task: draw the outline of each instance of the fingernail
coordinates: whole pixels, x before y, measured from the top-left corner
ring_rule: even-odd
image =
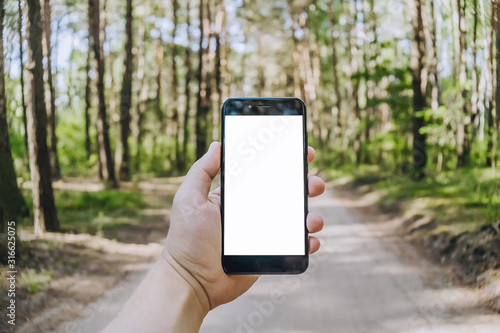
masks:
[[[214,146],[215,147],[217,142],[215,141],[211,143],[209,147],[208,152],[210,152],[213,148],[214,150]]]

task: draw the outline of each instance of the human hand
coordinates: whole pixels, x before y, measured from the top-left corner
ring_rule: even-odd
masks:
[[[220,305],[234,300],[250,288],[259,276],[241,275],[228,275],[223,271],[221,263],[221,226],[220,203],[220,187],[210,192],[210,187],[220,168],[221,143],[213,142],[207,153],[192,166],[174,198],[169,231],[163,253],[164,263],[173,268],[190,285],[206,312]],[[314,175],[308,178],[309,197],[314,197],[323,193],[325,188],[324,181]],[[310,212],[307,217],[307,225],[309,233],[315,233],[323,229],[323,218],[318,214]],[[309,243],[310,254],[316,252],[320,246],[319,240],[313,236],[309,236]],[[314,159],[315,154],[314,149],[308,147],[308,164]]]

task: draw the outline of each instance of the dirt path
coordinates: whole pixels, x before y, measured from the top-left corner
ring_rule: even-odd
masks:
[[[232,303],[221,306],[209,314],[202,326],[201,333],[248,332],[399,332],[497,332],[500,325],[500,316],[484,310],[475,303],[476,297],[470,289],[454,285],[448,278],[449,273],[424,259],[398,235],[391,233],[394,228],[393,222],[359,207],[364,203],[354,199],[339,199],[342,195],[329,188],[323,196],[310,200],[310,209],[324,214],[326,225],[321,235],[322,247],[319,253],[311,257],[311,263],[307,272],[299,276],[266,276],[261,278],[249,292]],[[146,273],[145,267],[118,287],[110,291],[100,300],[90,305],[85,312],[91,314],[72,322],[68,322],[59,327],[59,332],[98,332],[112,319]]]
[[[100,236],[87,234],[55,233],[48,233],[41,239],[36,239],[32,232],[21,230],[20,235],[22,240],[31,240],[31,250],[42,253],[37,257],[44,256],[44,265],[52,269],[55,273],[49,284],[42,291],[32,294],[19,292],[18,318],[16,327],[6,327],[6,332],[100,332],[93,324],[99,324],[102,317],[106,323],[121,307],[145,275],[150,265],[160,254],[168,230],[171,201],[183,178],[169,178],[144,181],[137,184],[123,183],[121,188],[140,190],[147,205],[138,215],[130,217],[130,223],[122,225],[117,229],[110,230],[110,236],[105,233]],[[82,192],[96,192],[102,190],[101,184],[87,180],[68,179],[63,182],[59,182],[53,186],[59,190]],[[0,333],[4,331],[0,320]]]
[[[241,332],[332,332],[336,333],[367,332],[499,332],[500,317],[477,308],[471,291],[448,282],[447,272],[420,258],[413,248],[403,242],[401,237],[390,233],[394,229],[391,221],[384,222],[380,216],[369,215],[354,206],[364,205],[357,200],[343,200],[330,188],[323,196],[310,200],[310,210],[319,212],[324,216],[326,224],[321,236],[322,248],[319,253],[311,257],[311,265],[304,275],[280,277],[270,276],[262,277],[248,293],[234,302],[220,307],[208,315],[201,329],[202,333]]]

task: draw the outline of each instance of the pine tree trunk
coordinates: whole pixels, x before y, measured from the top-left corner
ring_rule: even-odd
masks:
[[[140,36],[137,47],[139,51],[137,59],[137,70],[136,75],[138,90],[136,101],[137,127],[137,148],[134,160],[134,169],[136,172],[140,172],[141,161],[142,157],[142,147],[144,135],[144,124],[145,116],[143,108],[146,101],[149,86],[145,78],[145,46],[146,34],[144,18],[141,17],[138,21],[138,36]],[[161,94],[161,89],[157,91]]]
[[[430,65],[433,76],[432,77],[432,90],[431,94],[432,98],[431,105],[433,112],[436,112],[441,104],[440,70],[441,65],[438,59],[439,55],[437,50],[438,44],[441,45],[441,30],[440,25],[438,26],[438,21],[443,18],[437,17],[435,10],[441,2],[440,1],[431,1],[431,20],[432,18],[431,36]]]
[[[205,0],[200,0],[199,9],[200,30],[199,55],[198,80],[199,87],[197,104],[196,121],[196,159],[199,159],[204,154],[207,147],[208,125],[208,121],[207,121],[209,110],[209,105],[207,97],[209,88],[208,85],[208,73],[207,69],[208,57],[207,51],[209,40],[209,16],[204,13]]]
[[[496,144],[494,142],[494,127],[493,104],[494,79],[493,66],[493,55],[494,33],[496,29],[495,12],[498,4],[498,0],[493,0],[491,6],[491,19],[489,39],[489,50],[488,67],[489,79],[487,91],[487,98],[488,102],[487,111],[487,141],[487,149],[486,166],[490,167],[495,168],[495,160],[496,156],[495,151]]]
[[[50,152],[52,177],[55,181],[61,178],[60,167],[57,149],[56,122],[55,92],[52,72],[52,59],[51,36],[51,7],[50,0],[44,0],[43,2],[44,20],[43,18],[44,26],[44,40],[45,44],[43,49],[44,51],[44,56],[47,62],[47,70],[46,68],[47,78],[46,103],[49,104],[48,112],[48,118],[50,134]]]
[[[499,141],[500,121],[500,4],[498,0],[495,0],[495,25],[496,51],[496,87],[495,96],[496,106],[495,108],[496,112],[495,119],[495,126],[493,139],[495,147],[494,148],[494,164],[498,165],[496,160],[499,147],[500,143]]]
[[[413,159],[414,177],[420,180],[424,175],[424,171],[427,161],[426,135],[420,132],[425,125],[424,116],[417,114],[427,107],[426,96],[427,79],[424,73],[425,69],[425,38],[423,28],[424,5],[423,0],[414,0],[415,8],[415,13],[412,20],[413,29],[412,58],[412,68],[413,108],[413,115],[412,120],[413,126],[412,130],[413,134]]]
[[[28,18],[27,22],[28,28],[29,62],[27,79],[28,97],[27,109],[28,119],[28,131],[30,158],[30,164],[31,178],[33,189],[33,205],[35,233],[40,236],[45,230],[50,231],[55,231],[59,230],[59,223],[55,205],[51,180],[51,170],[49,153],[47,145],[47,116],[44,96],[43,67],[42,39],[43,35],[41,9],[39,0],[27,0],[28,10]]]
[[[24,133],[24,141],[27,157],[29,154],[28,144],[27,125],[27,113],[25,97],[24,78],[24,64],[23,60],[24,56],[23,42],[24,40],[22,31],[23,25],[23,8],[20,0],[18,0],[18,26],[19,46],[20,78],[21,98],[21,102],[23,111],[22,115],[23,119]]]
[[[472,81],[471,109],[471,124],[473,124],[473,131],[470,136],[470,143],[474,140],[478,130],[479,124],[479,118],[477,117],[478,111],[478,96],[477,59],[477,26],[478,22],[477,5],[477,0],[473,0],[473,34],[472,43],[473,67],[471,75]]]
[[[171,53],[172,54],[171,61],[171,74],[172,78],[171,85],[171,101],[172,119],[173,133],[172,133],[174,142],[173,161],[175,166],[178,170],[182,165],[179,157],[180,153],[180,149],[179,145],[180,141],[179,137],[180,133],[180,128],[178,100],[179,95],[178,90],[179,82],[178,78],[176,62],[177,52],[177,47],[175,43],[175,38],[177,34],[178,22],[178,12],[179,6],[177,0],[172,0],[173,26],[172,34]]]
[[[0,175],[0,234],[5,232],[4,228],[7,221],[15,220],[20,217],[29,215],[28,208],[17,183],[17,179],[15,171],[10,147],[10,143],[8,131],[5,89],[5,84],[3,42],[4,0],[0,0]]]
[[[88,161],[92,152],[92,148],[90,136],[90,125],[91,119],[90,121],[91,98],[91,85],[92,81],[90,76],[91,64],[91,51],[93,47],[91,44],[91,39],[89,35],[88,39],[89,39],[87,56],[86,75],[85,98],[84,120],[85,126],[85,147],[87,159]]]
[[[187,9],[186,24],[187,44],[185,50],[184,60],[186,69],[185,80],[184,95],[185,93],[185,105],[183,127],[183,140],[182,159],[181,163],[180,170],[185,170],[188,159],[188,143],[190,137],[188,131],[189,127],[190,111],[190,104],[191,94],[190,85],[192,73],[191,58],[191,34],[190,30],[191,26],[190,11],[190,1],[186,0],[186,7]]]
[[[133,62],[133,56],[132,52],[133,44],[133,37],[132,24],[133,20],[132,5],[132,0],[127,0],[126,7],[126,39],[124,65],[124,72],[121,91],[120,114],[120,134],[122,150],[122,153],[120,169],[120,179],[125,180],[130,180],[131,176],[130,160],[130,156],[128,140],[130,135],[130,121],[132,86]]]
[[[354,109],[354,117],[357,123],[361,124],[361,113],[359,99],[359,91],[360,81],[358,78],[353,81],[352,76],[358,72],[358,55],[357,38],[354,43],[351,42],[351,38],[348,38],[347,44],[348,54],[348,67],[346,73],[347,88],[351,109]],[[359,130],[355,130],[354,143],[353,141],[355,156],[355,161],[358,166],[361,162],[361,133]],[[348,25],[348,29],[350,36],[357,36],[357,16],[356,3],[353,3],[354,9],[353,11],[350,4],[348,4],[350,13],[353,17],[353,21]]]
[[[215,74],[214,76],[215,94],[212,95],[213,122],[212,137],[213,140],[219,140],[219,135],[220,121],[219,117],[220,113],[220,107],[222,103],[222,62],[223,60],[222,55],[222,51],[221,38],[222,30],[225,14],[224,1],[216,2],[215,15],[215,28],[214,32],[215,42],[215,55],[214,70]]]
[[[335,97],[335,103],[337,110],[337,124],[338,132],[340,133],[342,129],[342,100],[340,90],[340,86],[338,72],[338,67],[337,44],[337,39],[335,30],[337,24],[335,18],[335,14],[333,10],[333,4],[334,0],[330,0],[329,5],[329,16],[331,29],[330,29],[332,56],[333,83],[334,87]]]
[[[292,37],[291,35],[292,45],[293,72],[294,90],[294,96],[300,98],[304,100],[306,99],[305,94],[304,80],[301,71],[302,66],[301,65],[301,60],[300,54],[298,49],[299,45],[298,40],[295,34],[296,32],[295,23],[294,25],[295,17],[291,7],[290,9],[290,15],[292,20],[291,29]]]
[[[104,90],[104,63],[102,45],[100,39],[101,35],[100,22],[100,13],[99,0],[89,0],[89,12],[92,13],[91,26],[91,37],[93,40],[94,63],[95,62],[98,100],[97,125],[98,152],[102,167],[102,175],[106,186],[110,188],[117,188],[118,184],[116,180],[109,138],[109,130],[110,126],[107,117]]]
[[[317,97],[310,55],[309,32],[309,23],[307,18],[306,20],[306,11],[302,8],[299,12],[299,25],[304,33],[301,43],[302,57],[302,61],[305,73],[305,81],[306,99],[311,116],[312,133],[313,137],[320,142],[321,140],[320,132],[321,132],[319,120],[319,111],[316,107],[316,97]]]
[[[465,21],[466,0],[457,0],[459,23],[459,61],[458,65],[459,69],[459,92],[463,102],[462,115],[459,121],[457,131],[457,168],[465,167],[468,163],[468,158],[470,147],[469,148],[470,143],[468,129],[470,121],[470,117],[467,110],[467,93],[465,87],[467,77],[466,64],[466,34]]]
[[[263,50],[263,38],[262,33],[259,33],[258,37],[257,38],[257,55],[258,59],[257,64],[257,85],[256,89],[257,91],[257,95],[261,97],[264,96],[264,92],[266,80],[265,73],[264,74],[265,68],[265,58]]]
[[[155,57],[157,69],[156,82],[155,110],[156,116],[160,126],[160,133],[166,133],[166,129],[165,116],[163,110],[163,100],[162,96],[163,82],[163,76],[164,54],[164,49],[161,30],[157,39],[156,37],[154,41]]]
[[[479,4],[480,18],[480,23],[482,30],[482,37],[483,48],[482,61],[481,72],[479,76],[478,91],[478,102],[477,100],[478,115],[476,123],[477,123],[477,138],[480,142],[485,140],[485,135],[486,105],[485,101],[487,94],[487,88],[488,84],[487,81],[489,77],[489,68],[488,64],[489,60],[487,51],[489,47],[488,42],[488,33],[486,27],[485,20],[485,16],[484,0],[480,0]],[[487,156],[490,154],[487,152]]]

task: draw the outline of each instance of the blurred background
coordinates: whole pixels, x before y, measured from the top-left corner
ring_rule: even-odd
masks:
[[[500,3],[495,0],[309,0],[191,0],[147,1],[87,0],[2,0],[3,46],[0,62],[0,207],[3,234],[8,220],[16,220],[21,295],[29,301],[36,293],[49,292],[45,305],[25,305],[35,315],[48,307],[54,297],[55,280],[82,272],[90,277],[94,269],[113,269],[128,244],[142,245],[133,251],[138,263],[154,252],[166,232],[163,219],[176,189],[191,164],[204,153],[212,140],[220,140],[220,106],[227,97],[300,97],[308,107],[309,143],[318,151],[312,172],[338,183],[355,195],[377,192],[377,205],[386,211],[404,217],[404,231],[425,246],[431,246],[438,260],[458,262],[471,282],[482,273],[499,268],[500,201],[500,84]],[[92,269],[81,264],[94,262],[101,248],[116,249]],[[120,282],[123,277],[114,275],[111,280],[95,282],[103,290]],[[88,296],[90,301],[103,293]]]

